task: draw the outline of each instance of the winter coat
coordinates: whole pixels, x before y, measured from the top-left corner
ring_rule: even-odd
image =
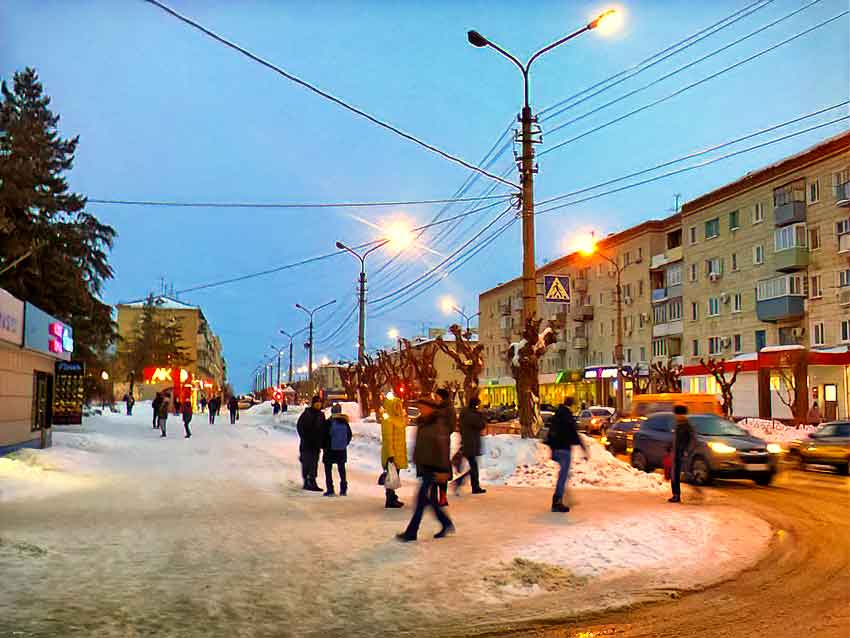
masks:
[[[152,408],[155,415],[159,415],[159,409],[163,401],[162,395],[160,395],[155,397],[155,398],[152,402]]]
[[[238,411],[238,401],[235,397],[231,397],[228,401],[227,406],[230,412],[234,412],[234,413]]]
[[[450,434],[448,417],[445,411],[438,409],[427,417],[421,415],[417,420],[417,432],[413,458],[419,474],[426,469],[437,471],[451,473],[450,450],[449,440]]]
[[[575,445],[581,445],[581,441],[578,435],[575,418],[570,409],[566,405],[561,405],[556,411],[551,421],[546,443],[554,450],[568,449]]]
[[[297,425],[297,430],[300,440],[300,449],[319,450],[322,446],[324,441],[325,427],[325,414],[320,410],[316,410],[311,406],[304,410],[298,420]]]
[[[481,456],[481,435],[486,426],[486,422],[483,415],[477,410],[466,406],[461,412],[460,417],[460,427],[462,439],[462,454],[468,458]]]
[[[170,407],[170,402],[167,398],[163,398],[159,406],[157,414],[158,418],[166,419],[169,413]]]
[[[686,415],[676,415],[674,428],[673,449],[676,456],[680,457],[684,455],[692,446],[696,444],[696,438],[695,433]]]
[[[393,458],[397,469],[404,469],[408,467],[406,432],[406,426],[407,420],[402,400],[397,398],[385,398],[383,405],[383,412],[381,422],[382,448],[381,461],[382,467],[386,468],[389,457]]]
[[[193,412],[191,402],[187,401],[183,403],[182,410],[182,416],[184,423],[188,424],[192,420]]]
[[[322,459],[324,463],[347,463],[347,449],[335,450],[331,449],[331,429],[334,421],[343,421],[347,430],[347,446],[352,441],[352,431],[349,422],[348,416],[344,414],[336,414],[324,422],[324,435],[322,447],[323,451]]]

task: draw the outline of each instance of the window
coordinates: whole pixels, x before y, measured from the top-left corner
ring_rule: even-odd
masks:
[[[625,359],[628,363],[633,361],[632,356],[632,348],[627,348],[626,351]]]
[[[808,243],[809,249],[813,251],[821,248],[820,228],[817,226],[808,229]]]
[[[645,362],[646,358],[646,350],[644,346],[640,347],[640,360]]]
[[[707,276],[713,274],[718,275],[722,274],[723,267],[722,269],[723,262],[722,258],[718,257],[713,257],[705,261],[706,271]]]
[[[648,317],[644,313],[640,313],[639,316],[639,326],[640,328],[644,328],[646,319]]]
[[[631,284],[626,284],[622,286],[622,293],[624,298],[633,296],[631,294]]]
[[[841,341],[845,343],[850,342],[850,318],[845,320],[841,320],[840,325],[840,329]]]
[[[809,194],[808,203],[815,203],[819,201],[820,196],[819,179],[815,179],[810,181],[808,187],[808,196]]]
[[[698,302],[692,302],[692,311],[691,315],[692,317],[692,321],[698,321],[699,317],[699,306]]]
[[[832,177],[833,193],[836,200],[846,199],[846,192],[845,188],[847,183],[850,182],[850,168],[833,173]]]
[[[719,218],[714,218],[705,222],[705,239],[710,239],[719,236],[720,232],[719,222]]]
[[[722,348],[721,341],[721,337],[713,336],[708,338],[708,351],[710,355],[712,355],[720,353]]]
[[[700,349],[699,340],[695,339],[692,342],[692,352],[693,356],[699,356],[700,354]]]
[[[707,304],[708,310],[708,316],[718,316],[720,313],[720,299],[717,297],[710,297]]]
[[[667,287],[678,285],[682,283],[682,264],[678,264],[667,269],[666,274],[666,281]]]
[[[630,262],[631,257],[630,253],[631,252],[627,251],[624,253],[623,260],[623,267],[630,265],[631,261]]]
[[[731,258],[731,270],[734,272],[739,270],[738,264],[737,253],[732,253]]]
[[[667,317],[667,305],[658,305],[653,307],[654,315],[654,320],[655,324],[659,324],[666,323]]]
[[[788,275],[757,281],[757,301],[759,301],[792,295],[795,296],[804,296],[806,279],[801,275]]]
[[[756,244],[753,248],[753,265],[759,265],[764,263],[764,249],[762,244]]]
[[[734,293],[732,300],[733,300],[733,306],[732,313],[740,313],[742,310],[742,297],[741,293]]]
[[[825,339],[824,322],[813,323],[813,345],[825,345]]]
[[[689,228],[689,242],[692,246],[693,245],[697,243],[697,227],[693,226]]]
[[[739,228],[739,212],[740,211],[736,210],[729,213],[729,226],[730,230],[733,230]]]
[[[774,189],[774,206],[777,207],[795,202],[805,202],[805,179],[799,179],[795,181],[778,188]]]
[[[698,278],[698,265],[695,263],[690,264],[689,281],[696,282]]]
[[[810,279],[810,298],[817,299],[822,298],[822,275],[813,275]]]
[[[644,282],[641,278],[638,283],[638,296],[642,297],[644,293]]]
[[[604,299],[603,294],[601,291],[599,294],[599,304],[600,306],[604,306]]]
[[[603,275],[603,265],[604,264],[601,263],[597,264],[597,275],[598,277],[602,277]]]
[[[753,209],[752,220],[753,224],[761,223],[764,219],[764,202],[760,202],[755,204]]]
[[[843,287],[850,286],[850,268],[845,270],[839,272],[838,283],[839,287]]]
[[[668,319],[671,321],[681,320],[682,316],[682,303],[681,299],[677,299],[679,300],[674,301],[669,304]]]
[[[654,357],[659,357],[666,356],[668,353],[667,343],[665,339],[653,339],[652,344],[652,352]]]
[[[774,233],[775,247],[775,251],[780,251],[793,248],[806,247],[807,235],[806,225],[802,223],[795,224],[775,229]]]
[[[636,261],[641,261],[642,259],[642,247],[638,247],[638,249]]]
[[[733,335],[733,340],[734,352],[738,353],[742,351],[742,335],[740,334]]]
[[[850,233],[850,218],[837,221],[835,226],[836,230],[836,235],[840,236],[846,234]]]

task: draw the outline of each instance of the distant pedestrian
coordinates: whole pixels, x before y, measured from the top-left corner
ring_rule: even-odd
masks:
[[[212,426],[215,422],[215,419],[217,415],[219,406],[219,402],[220,400],[218,396],[213,396],[210,400],[208,404],[209,412],[209,422]]]
[[[571,511],[569,507],[563,503],[572,457],[572,447],[576,445],[581,446],[586,458],[589,457],[588,451],[578,433],[575,418],[572,412],[574,401],[573,397],[566,397],[562,405],[558,407],[551,421],[546,442],[551,449],[552,457],[559,465],[559,474],[557,480],[555,492],[552,499],[551,511],[563,513]]]
[[[180,399],[175,397],[174,402],[174,411],[175,415],[180,415],[181,413],[182,407],[182,403]]]
[[[321,398],[314,395],[310,406],[305,409],[300,416],[296,428],[300,439],[299,450],[299,456],[302,468],[303,489],[310,491],[322,491],[317,482],[317,478],[319,454],[323,442],[325,429],[325,416],[321,409]]]
[[[384,400],[381,418],[382,456],[381,461],[383,470],[386,472],[389,463],[393,463],[397,470],[407,469],[408,465],[406,435],[407,418],[402,400],[390,392]],[[385,489],[386,495],[385,508],[401,508],[404,504],[399,499],[394,489]]]
[[[273,416],[277,416],[279,414],[280,410],[280,404],[275,400],[273,403]]]
[[[331,417],[326,423],[322,458],[325,472],[326,484],[325,496],[334,496],[333,465],[337,465],[340,481],[340,496],[346,496],[348,484],[346,475],[347,447],[350,443],[352,438],[352,432],[347,415],[343,414],[340,403],[335,403],[331,409]]]
[[[807,419],[808,424],[813,425],[819,425],[822,421],[822,417],[817,402],[813,402],[812,406],[808,412]]]
[[[675,503],[681,502],[681,489],[680,484],[681,474],[685,466],[685,459],[696,443],[696,436],[687,416],[688,411],[685,405],[674,405],[675,420],[671,466],[671,485],[672,495],[668,502]]]
[[[450,472],[449,439],[450,434],[447,413],[441,408],[442,404],[437,404],[422,398],[417,404],[420,410],[420,415],[417,419],[417,428],[416,441],[413,458],[417,468],[417,473],[421,478],[415,509],[406,530],[395,537],[400,541],[405,542],[415,541],[425,508],[430,505],[442,527],[434,538],[442,538],[455,531],[454,524],[441,507],[435,487],[438,481],[447,480]]]
[[[131,416],[135,400],[131,394],[125,394],[124,399],[126,406],[126,412],[127,416]]]
[[[230,415],[230,421],[231,425],[235,424],[239,417],[238,401],[235,396],[231,396],[228,401],[228,408]]]
[[[207,402],[206,397],[202,396],[200,400],[201,413],[202,413],[206,410]]]
[[[166,437],[166,427],[170,406],[170,401],[168,395],[163,395],[158,411],[158,427],[161,431],[161,437]]]
[[[192,419],[193,413],[191,402],[187,400],[183,402],[182,411],[182,416],[184,425],[185,433],[185,438],[191,438],[191,432],[189,426]]]
[[[436,393],[440,401],[439,408],[441,414],[440,421],[445,423],[450,441],[451,433],[457,431],[457,416],[450,392],[447,388],[439,388]],[[440,506],[444,507],[448,506],[447,495],[447,490],[448,482],[452,477],[452,467],[450,462],[447,468],[447,475],[444,480],[437,481],[436,484]]]
[[[469,464],[469,474],[473,494],[482,494],[487,492],[479,486],[479,470],[476,458],[482,454],[481,445],[481,435],[487,425],[483,415],[479,410],[480,400],[476,397],[472,397],[469,401],[468,406],[462,410],[459,418],[462,441],[461,451]],[[464,474],[455,481],[456,489],[458,493],[465,480],[467,474]]]
[[[152,410],[153,414],[152,423],[154,429],[157,429],[159,427],[158,422],[159,409],[161,405],[163,400],[163,396],[161,392],[157,392],[153,401],[152,402]]]

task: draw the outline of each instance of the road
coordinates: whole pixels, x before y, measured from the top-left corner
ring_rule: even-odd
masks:
[[[770,552],[757,566],[734,579],[699,592],[671,596],[672,600],[590,617],[567,619],[550,618],[545,622],[533,622],[479,632],[464,631],[463,636],[483,636],[553,638],[703,638],[738,638],[742,636],[770,636],[774,638],[847,638],[850,634],[850,483],[849,479],[825,473],[790,471],[782,474],[771,489],[755,489],[747,482],[726,482],[708,490],[712,499],[718,498],[767,519],[777,530]]]

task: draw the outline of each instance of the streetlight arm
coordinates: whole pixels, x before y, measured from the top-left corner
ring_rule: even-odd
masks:
[[[562,38],[551,44],[541,49],[532,55],[526,65],[526,72],[537,58],[548,51],[553,49],[585,32],[594,28],[591,23]]]
[[[312,313],[311,314],[316,312],[337,302],[336,301],[335,299],[334,299],[313,309]]]
[[[390,241],[388,239],[384,239],[364,253],[362,259],[365,263],[365,258],[370,254],[376,250],[381,248],[386,245]]]

